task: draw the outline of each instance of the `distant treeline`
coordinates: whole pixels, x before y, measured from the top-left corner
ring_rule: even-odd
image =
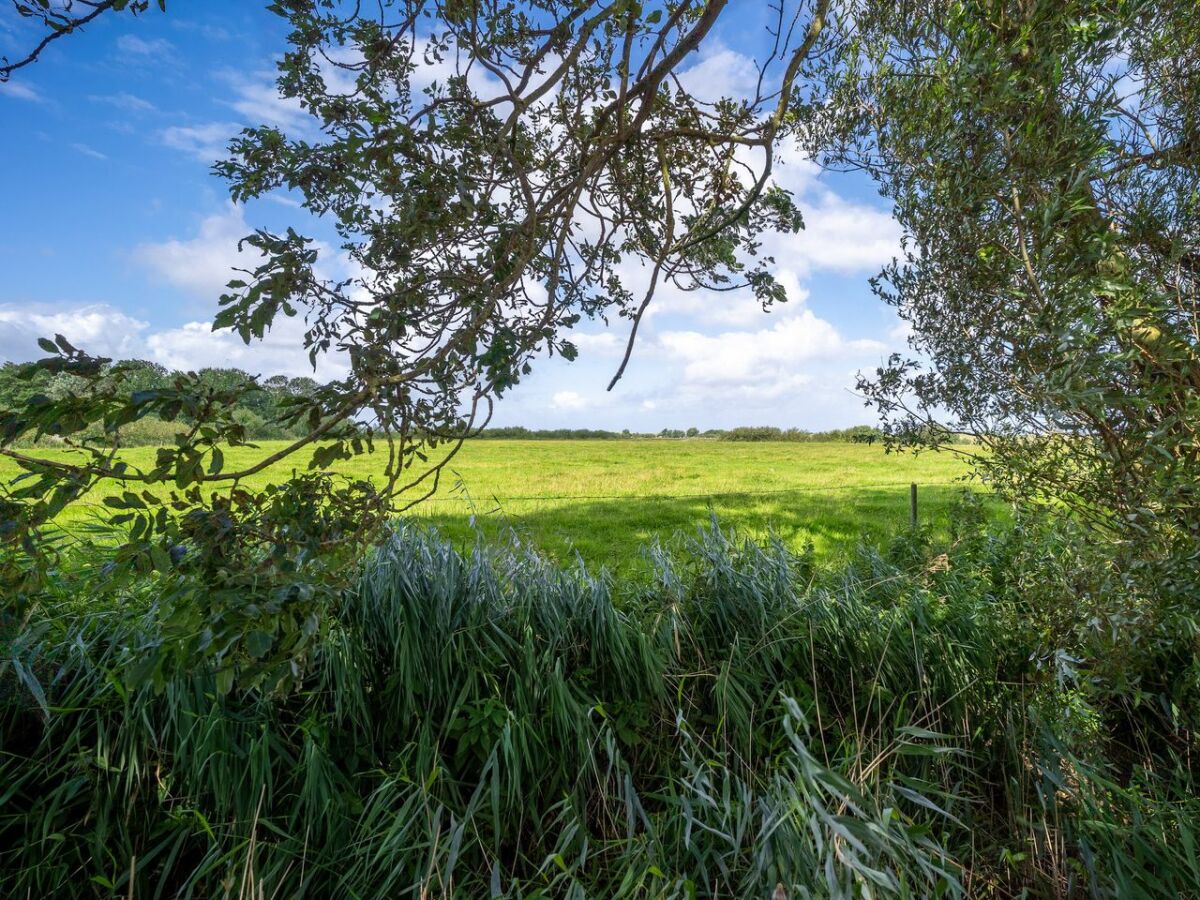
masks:
[[[531,429],[520,426],[486,428],[475,439],[544,440],[699,439],[738,442],[874,442],[882,437],[878,429],[862,425],[844,429],[811,431],[764,426],[701,430],[696,427],[649,432],[617,431],[598,429]],[[268,440],[301,437],[308,429],[304,422],[290,426],[279,424],[280,404],[288,398],[310,395],[321,386],[313,378],[274,376],[258,381],[259,389],[244,395],[235,414],[250,440]],[[34,396],[43,395],[58,399],[80,388],[81,380],[69,374],[54,374],[12,362],[0,364],[0,409],[18,409]],[[125,385],[130,392],[170,388],[182,374],[149,361],[136,360],[123,362]],[[170,444],[181,423],[148,416],[121,427],[121,443],[126,446]],[[216,390],[232,389],[253,377],[237,368],[204,368],[196,373],[202,383]]]
[[[795,442],[859,442],[872,443],[883,437],[879,430],[870,426],[862,425],[849,428],[815,432],[793,428],[787,430],[769,426],[741,427],[727,430],[717,429],[701,430],[695,427],[686,429],[663,429],[658,432],[633,432],[627,429],[620,432],[596,429],[531,429],[519,426],[489,428],[478,434],[478,439],[539,440],[613,440],[634,438],[651,439],[702,439],[737,442],[763,442],[772,441]]]
[[[719,439],[738,442],[755,442],[778,441],[807,443],[812,442],[842,442],[873,443],[881,439],[883,435],[879,429],[865,425],[857,425],[849,428],[815,432],[796,428],[784,429],[769,426],[739,427],[721,433]]]
[[[244,427],[248,440],[267,440],[299,437],[307,432],[306,422],[285,426],[278,422],[281,402],[287,398],[311,395],[320,385],[313,378],[273,376],[257,382],[260,389],[248,392],[241,399],[233,417]],[[21,364],[9,362],[0,364],[0,409],[16,409],[25,405],[29,399],[41,395],[59,399],[81,388],[82,380],[68,374],[53,374]],[[184,424],[183,420],[166,421],[150,415],[120,427],[120,443],[125,446],[169,444]],[[134,360],[121,363],[124,373],[124,387],[131,393],[159,389],[170,389],[183,374],[149,361]],[[203,384],[215,390],[229,390],[250,380],[253,376],[237,368],[204,368],[195,373]]]

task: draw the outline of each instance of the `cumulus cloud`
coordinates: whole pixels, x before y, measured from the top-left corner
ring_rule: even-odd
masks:
[[[705,45],[697,62],[679,73],[678,80],[688,92],[703,103],[713,103],[723,98],[752,99],[756,93],[759,74],[753,58],[718,44]]]
[[[619,354],[623,349],[623,345],[616,335],[610,331],[594,332],[573,332],[566,334],[567,339],[572,343],[584,354],[603,356],[613,356]]]
[[[130,253],[133,261],[163,282],[207,302],[197,309],[216,311],[216,300],[225,290],[226,283],[236,276],[235,268],[252,268],[261,262],[256,250],[237,251],[238,242],[252,230],[245,220],[243,208],[231,203],[222,211],[203,218],[194,236],[140,244]],[[210,321],[194,321],[145,335],[147,357],[172,369],[191,369],[215,365],[232,365],[252,373],[297,375],[314,374],[303,346],[305,325],[301,319],[280,316],[264,339],[246,344],[232,331],[212,332]],[[326,379],[344,377],[348,370],[345,360],[334,353],[318,359],[317,378]],[[318,242],[317,247],[323,258],[329,247]]]
[[[222,101],[239,113],[243,120],[254,125],[266,124],[285,130],[302,130],[312,124],[312,119],[295,99],[281,97],[276,86],[276,74],[268,70],[257,70],[249,72],[226,70],[217,74],[219,79],[233,90],[233,99]]]
[[[579,410],[585,408],[588,404],[588,400],[579,393],[575,391],[559,391],[554,393],[551,402],[551,408],[556,410],[565,411]]]
[[[209,322],[189,322],[180,327],[148,334],[145,341],[149,358],[171,369],[194,370],[208,366],[225,366],[239,368],[251,374],[266,375],[310,376],[322,381],[346,377],[349,368],[343,359],[334,355],[318,357],[315,374],[303,346],[303,323],[299,320],[280,317],[264,339],[247,344],[232,331],[213,332]]]
[[[888,332],[888,337],[894,343],[900,345],[906,345],[913,334],[914,330],[911,322],[903,320],[898,320],[894,326]]]
[[[252,230],[245,220],[242,208],[231,203],[221,212],[207,216],[201,222],[196,236],[189,239],[172,238],[162,242],[150,242],[137,245],[131,253],[134,261],[162,281],[214,302],[224,290],[227,282],[234,277],[233,267],[249,267],[258,258],[249,251],[239,254],[236,244]]]
[[[172,238],[159,242],[145,242],[134,247],[129,256],[135,263],[161,281],[184,290],[198,298],[215,302],[224,291],[229,280],[243,275],[233,270],[251,269],[263,262],[258,250],[248,247],[239,252],[238,243],[254,230],[244,217],[244,208],[231,202],[222,211],[208,215],[201,220],[194,236],[189,238]],[[325,242],[315,240],[309,245],[318,252],[319,264],[313,268],[318,278],[328,278],[335,274],[344,275],[351,271],[348,259],[338,254]]]
[[[26,361],[46,356],[37,345],[37,339],[62,334],[74,345],[90,354],[117,359],[141,358],[153,361],[172,369],[188,371],[208,367],[234,366],[255,375],[313,376],[322,381],[345,377],[349,370],[344,359],[336,354],[319,358],[315,374],[303,346],[303,321],[281,318],[263,340],[246,344],[232,331],[213,332],[210,323],[195,321],[177,327],[154,330],[148,323],[132,317],[105,303],[60,309],[41,308],[8,304],[0,306],[0,361]]]
[[[147,323],[131,317],[106,304],[92,304],[69,309],[53,309],[11,304],[0,305],[0,361],[25,361],[46,355],[37,346],[37,339],[62,334],[74,345],[93,355],[121,358],[137,356],[143,347],[142,336],[148,327]]]
[[[694,331],[668,331],[658,336],[659,344],[675,359],[682,363],[682,381],[684,385],[766,385],[796,376],[801,365],[817,360],[842,359],[882,351],[885,345],[875,340],[846,340],[831,323],[804,309],[798,315],[775,322],[771,327],[752,331],[731,331],[712,335]]]
[[[802,148],[794,137],[782,141],[776,152],[772,172],[772,179],[774,183],[798,196],[806,193],[817,185],[822,172],[821,167]]]
[[[900,253],[901,227],[888,212],[872,206],[847,200],[830,190],[820,189],[815,195],[800,203],[806,228],[797,234],[770,236],[764,243],[767,252],[780,261],[803,271],[825,270],[843,274],[873,273]]]
[[[766,320],[767,312],[748,288],[738,292],[724,293],[701,291],[683,291],[666,284],[656,295],[646,314],[650,320],[663,316],[686,316],[697,324],[729,327],[759,324]],[[802,286],[796,273],[789,268],[775,268],[774,275],[784,289],[787,299],[785,303],[772,305],[769,313],[775,317],[786,317],[799,310],[809,297],[809,290]]]

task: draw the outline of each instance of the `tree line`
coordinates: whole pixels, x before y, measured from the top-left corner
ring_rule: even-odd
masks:
[[[105,366],[113,379],[119,366],[124,390],[132,393],[174,391],[183,378],[194,378],[202,389],[218,394],[251,385],[233,412],[233,419],[243,428],[245,440],[274,440],[296,438],[307,432],[307,424],[286,420],[289,401],[312,396],[321,385],[313,378],[276,375],[261,379],[234,367],[207,367],[192,373],[171,370],[155,362],[144,360],[129,360]],[[59,403],[86,388],[86,381],[66,371],[54,372],[29,364],[6,362],[0,365],[0,408],[15,409],[43,399]],[[168,418],[162,414],[149,414],[122,425],[116,439],[121,446],[165,445],[172,443],[181,425],[190,425],[195,417],[181,410],[179,416]],[[54,445],[62,439],[49,434],[24,444]],[[104,437],[102,426],[84,431],[84,439],[101,441]]]
[[[702,439],[732,442],[786,442],[807,443],[830,442],[874,443],[884,436],[877,427],[860,425],[847,428],[817,431],[769,426],[740,426],[729,429],[671,428],[645,432],[588,428],[533,429],[523,426],[499,426],[486,428],[474,436],[477,440],[610,440],[633,439]],[[312,397],[321,385],[313,378],[278,375],[260,379],[236,367],[205,367],[194,373],[200,384],[217,392],[235,390],[246,384],[257,384],[257,389],[248,391],[233,415],[245,430],[245,439],[255,441],[301,438],[307,429],[307,424],[285,421],[289,400]],[[40,396],[59,401],[84,386],[84,380],[67,372],[54,373],[32,365],[7,362],[0,365],[0,407],[17,408]],[[172,443],[181,423],[190,424],[190,417],[182,414],[178,420],[168,420],[159,415],[148,415],[122,426],[117,440],[121,446],[154,446]],[[134,359],[120,362],[126,390],[131,392],[171,390],[185,374],[151,361]],[[53,435],[40,438],[41,445],[57,443]],[[101,439],[99,429],[89,438]]]
[[[733,442],[794,442],[801,443],[834,442],[872,443],[883,438],[880,429],[865,425],[847,428],[813,431],[796,428],[783,429],[771,426],[742,426],[729,429],[712,429],[702,430],[696,427],[681,429],[664,428],[656,432],[638,432],[627,429],[619,431],[599,429],[532,429],[521,426],[488,427],[477,436],[482,439],[523,440],[608,440],[631,439],[702,439]]]

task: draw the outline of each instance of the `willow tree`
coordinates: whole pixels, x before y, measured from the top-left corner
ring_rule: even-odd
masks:
[[[1193,604],[1200,566],[1200,219],[1200,19],[1191,0],[1056,0],[1052,2],[956,2],[856,4],[839,57],[826,72],[827,110],[808,137],[830,162],[870,172],[893,203],[906,235],[906,253],[876,281],[877,292],[911,325],[913,355],[897,357],[861,385],[897,444],[940,447],[968,431],[989,449],[977,461],[996,486],[1020,498],[1047,498],[1095,527],[1090,537],[1102,539],[1111,592]]]
[[[244,130],[216,168],[239,203],[285,188],[340,235],[338,279],[299,225],[280,234],[258,229],[244,240],[257,262],[229,284],[214,325],[254,342],[284,315],[304,318],[304,349],[313,360],[336,353],[350,374],[289,406],[285,424],[308,423],[304,436],[251,466],[228,468],[222,449],[246,439],[232,412],[251,385],[214,390],[186,375],[169,388],[128,393],[124,371],[73,347],[65,336],[42,342],[49,356],[32,368],[72,372],[84,386],[66,399],[38,397],[0,417],[0,450],[32,476],[3,497],[6,596],[29,599],[44,587],[53,517],[99,483],[113,484],[110,524],[122,529],[109,577],[154,570],[183,654],[214,653],[228,685],[241,666],[282,678],[320,625],[326,589],[346,574],[345,556],[376,535],[386,517],[434,490],[439,471],[462,439],[488,420],[492,404],[547,355],[575,356],[569,331],[583,316],[625,319],[631,342],[658,286],[752,290],[765,306],[784,298],[758,240],[765,230],[795,230],[802,222],[791,197],[770,180],[775,147],[796,134],[806,119],[804,70],[822,52],[827,0],[776,3],[759,58],[757,88],[749,96],[707,97],[681,77],[718,24],[737,15],[728,1],[580,0],[393,0],[365,6],[331,0],[289,0],[269,7],[290,24],[289,46],[279,65],[278,90],[309,113],[311,127],[297,135],[266,126]],[[149,414],[182,422],[176,445],[159,450],[155,466],[139,470],[117,454],[121,426]],[[382,482],[350,481],[330,473],[330,463],[375,449],[388,457]],[[309,473],[257,491],[245,479],[304,450]],[[14,446],[18,439],[58,435],[76,451],[68,459]],[[100,426],[104,441],[82,437]]]

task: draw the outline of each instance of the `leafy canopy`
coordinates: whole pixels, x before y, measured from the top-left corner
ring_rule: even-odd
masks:
[[[202,612],[181,617],[181,646],[215,655],[226,666],[269,656],[285,679],[296,647],[279,657],[260,637],[248,647],[246,632],[310,636],[314,614],[329,586],[342,582],[355,547],[375,537],[384,518],[435,490],[439,473],[464,437],[487,422],[493,401],[523,378],[539,355],[575,356],[568,330],[584,316],[628,318],[631,342],[659,284],[726,290],[748,285],[765,306],[785,298],[759,251],[761,231],[799,229],[802,220],[790,196],[769,180],[775,145],[798,132],[808,112],[799,91],[805,66],[821,50],[828,0],[778,3],[755,96],[702,100],[678,76],[718,22],[733,15],[729,1],[535,0],[524,2],[393,0],[368,7],[331,0],[289,0],[268,6],[292,28],[277,80],[281,95],[299,102],[311,123],[297,135],[266,126],[245,130],[216,168],[239,203],[281,188],[296,192],[308,212],[332,224],[340,238],[339,278],[331,278],[315,243],[294,227],[279,235],[260,229],[244,239],[259,261],[229,284],[213,327],[233,329],[248,342],[260,339],[282,317],[302,317],[309,359],[337,354],[350,375],[290,401],[281,421],[306,431],[286,448],[243,470],[227,470],[221,448],[246,440],[234,410],[258,386],[251,380],[213,386],[188,376],[166,390],[130,390],[132,373],[76,350],[64,336],[42,342],[48,356],[29,371],[69,372],[83,385],[66,397],[37,396],[0,416],[0,452],[17,460],[31,476],[2,499],[6,594],[28,602],[41,588],[52,561],[46,552],[54,516],[98,482],[114,482],[110,524],[122,527],[113,573],[155,572],[184,595],[168,605]],[[151,470],[134,469],[116,454],[121,428],[150,415],[185,424]],[[310,451],[309,473],[258,493],[242,488],[241,479],[301,450]],[[378,446],[389,456],[382,483],[348,482],[330,473],[330,464]],[[70,460],[14,450],[14,441],[55,433],[76,451]],[[93,11],[120,11],[125,4],[98,4]],[[441,443],[440,459],[430,466],[428,453]]]
[[[864,170],[876,178],[906,232],[906,254],[876,280],[877,293],[911,325],[913,357],[897,357],[860,386],[883,416],[894,444],[939,447],[964,431],[978,436],[988,449],[978,463],[997,486],[1022,499],[1052,499],[1098,527],[1115,580],[1108,587],[1117,598],[1131,581],[1165,598],[1194,598],[1200,533],[1200,258],[1200,18],[1192,1],[1062,0],[1017,3],[969,0],[928,4],[857,3],[837,60],[826,69],[827,111],[808,136],[830,163]]]

